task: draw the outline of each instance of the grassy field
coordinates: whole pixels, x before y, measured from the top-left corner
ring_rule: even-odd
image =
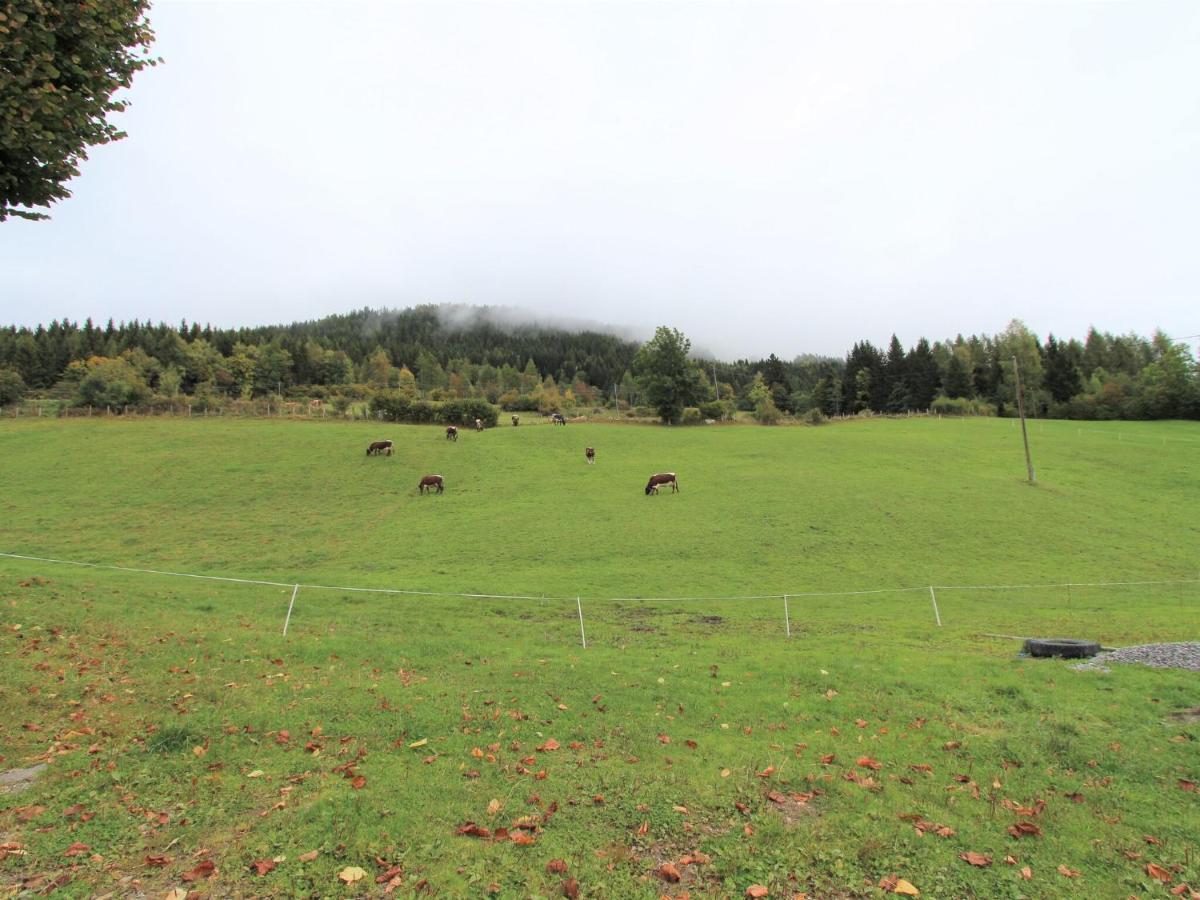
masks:
[[[1197,673],[1116,666],[1109,674],[1016,657],[1019,643],[989,634],[1090,636],[1111,645],[1200,638],[1200,584],[1083,587],[1083,583],[1197,579],[1200,426],[1184,423],[1033,423],[1038,486],[1026,485],[1019,430],[1008,420],[861,420],[817,428],[503,427],[448,443],[436,429],[357,423],[92,419],[0,422],[0,552],[291,583],[534,596],[528,601],[364,593],[306,587],[299,592],[287,639],[280,634],[291,588],[202,581],[0,558],[0,772],[44,761],[50,765],[26,792],[0,795],[1,894],[57,888],[61,894],[358,895],[514,896],[735,897],[760,884],[774,897],[878,896],[893,874],[931,897],[1166,896],[1181,883],[1200,890],[1200,734]],[[676,470],[682,492],[644,497],[647,475]],[[444,496],[417,496],[417,478],[432,471],[446,476]],[[366,443],[387,436],[398,445],[394,458],[365,458]],[[790,640],[781,599],[666,599],[789,594]],[[584,613],[589,648],[580,648],[577,596]],[[936,585],[942,627],[936,626],[928,585]]]

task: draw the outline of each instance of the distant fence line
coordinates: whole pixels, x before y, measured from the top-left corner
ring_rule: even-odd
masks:
[[[800,591],[781,594],[679,596],[667,597],[585,597],[594,602],[681,602],[783,600],[786,635],[791,636],[789,600],[819,597],[856,596],[918,592],[929,594],[937,627],[943,626],[937,599],[937,591],[1025,590],[1064,588],[1069,592],[1073,588],[1151,586],[1200,584],[1200,578],[1186,579],[1010,584],[936,585],[833,591]],[[283,627],[283,635],[286,636],[296,599],[301,589],[394,595],[477,599],[568,602],[575,599],[580,623],[581,644],[587,648],[582,602],[586,595],[565,596],[477,593],[349,586],[266,580],[170,571],[150,568],[123,566],[0,552],[2,558],[123,572],[293,589]]]

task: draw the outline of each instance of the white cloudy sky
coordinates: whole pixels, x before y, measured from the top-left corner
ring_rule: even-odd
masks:
[[[723,356],[845,352],[854,341],[998,331],[1015,316],[1043,335],[1082,336],[1090,325],[1117,332],[1196,334],[1200,323],[1200,3],[750,2],[158,2],[150,14],[166,64],[140,74],[120,123],[130,138],[95,151],[48,224],[11,220],[0,226],[0,321],[28,324],[60,317],[192,319],[226,325],[292,321],[360,307],[438,302],[500,304],[650,329],[670,323]]]

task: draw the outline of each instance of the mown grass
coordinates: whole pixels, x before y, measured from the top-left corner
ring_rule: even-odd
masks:
[[[1032,434],[1040,485],[1026,486],[1018,431],[1005,421],[902,420],[796,429],[585,426],[501,428],[448,444],[435,430],[356,424],[146,420],[0,425],[0,551],[291,582],[528,595],[546,600],[457,599],[302,589],[286,639],[279,633],[291,591],[0,559],[0,771],[45,759],[51,766],[26,793],[0,797],[0,841],[24,845],[0,861],[0,885],[73,894],[158,892],[181,886],[212,895],[379,895],[375,877],[398,865],[400,895],[558,897],[570,876],[584,897],[739,896],[753,883],[778,896],[875,896],[880,878],[897,873],[931,897],[1162,896],[1182,882],[1199,888],[1200,780],[1199,726],[1180,713],[1197,705],[1196,673],[1123,666],[1101,674],[1016,657],[1018,644],[986,633],[1089,635],[1111,644],[1198,639],[1197,584],[939,591],[940,629],[925,586],[1195,579],[1198,428],[1186,425],[1035,423]],[[660,600],[655,597],[797,593],[916,587],[917,591],[789,599],[793,637],[787,639],[779,600]],[[532,846],[456,834],[466,822],[511,829],[525,815],[537,825]],[[681,494],[643,497],[647,474],[678,471]],[[418,498],[415,481],[427,471],[446,475],[446,495]],[[365,459],[367,440],[396,439],[396,458]],[[920,835],[905,815],[917,815],[954,833]],[[575,596],[582,598],[589,647],[581,649]],[[349,865],[369,876],[346,887],[336,877]],[[1041,834],[1015,839],[1006,830],[1024,820]],[[959,859],[970,850],[993,858],[985,869]],[[251,863],[282,857],[270,873],[255,875]],[[681,870],[679,884],[659,877],[665,862]],[[1147,863],[1164,866],[1171,883],[1152,880]],[[207,859],[217,874],[184,882]],[[597,447],[597,466],[583,464],[585,445]]]

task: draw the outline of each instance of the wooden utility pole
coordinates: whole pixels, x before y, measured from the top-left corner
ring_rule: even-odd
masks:
[[[1019,368],[1015,355],[1012,359],[1014,371],[1017,400],[1026,459],[1029,483],[1036,484],[1036,479],[1032,463],[1026,426],[1022,384],[1020,379]]]

